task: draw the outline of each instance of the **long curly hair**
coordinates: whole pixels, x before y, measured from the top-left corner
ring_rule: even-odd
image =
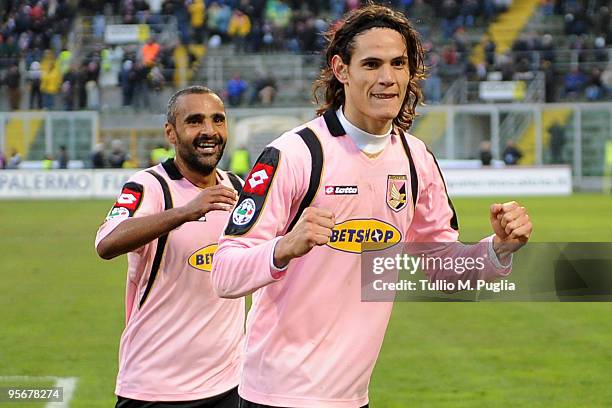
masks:
[[[416,115],[416,107],[423,98],[419,81],[425,78],[424,53],[419,35],[410,22],[403,14],[388,7],[376,4],[369,4],[347,14],[343,21],[334,26],[324,34],[328,44],[325,52],[326,64],[321,70],[313,85],[313,93],[314,101],[318,105],[317,114],[321,115],[326,111],[331,109],[336,110],[345,103],[344,85],[335,77],[331,66],[331,62],[334,55],[339,55],[344,63],[349,65],[355,46],[355,39],[357,35],[371,28],[389,28],[395,30],[404,37],[407,49],[409,73],[410,77],[406,94],[399,113],[393,121],[394,125],[405,131],[409,129]],[[324,100],[320,101],[324,94]]]

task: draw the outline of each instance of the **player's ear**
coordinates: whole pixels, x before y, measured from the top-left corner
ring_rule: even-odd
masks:
[[[345,64],[340,56],[336,54],[332,58],[331,63],[331,67],[335,77],[339,80],[338,81],[344,84],[348,81],[348,65]]]
[[[166,121],[164,129],[165,135],[167,139],[171,144],[176,145],[177,138],[176,131],[175,127],[171,124],[167,122]]]

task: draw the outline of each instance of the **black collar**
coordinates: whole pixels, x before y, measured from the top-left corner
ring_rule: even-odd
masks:
[[[173,158],[169,158],[161,164],[171,180],[179,180],[185,177],[180,173],[180,172],[175,163]],[[219,179],[223,180],[224,178],[221,173],[216,168],[215,170],[216,174],[218,175]]]
[[[183,178],[183,175],[182,175],[177,167],[174,162],[174,159],[170,158],[161,164],[171,180],[179,180]]]
[[[333,110],[328,110],[324,112],[323,116],[327,126],[332,136],[337,137],[346,135],[346,132],[342,126],[339,120],[335,111]],[[391,134],[398,135],[402,133],[402,131],[395,128],[395,126],[392,126]]]
[[[333,110],[326,110],[323,115],[326,125],[332,136],[337,137],[346,135],[346,132],[342,126],[339,120],[335,111]]]

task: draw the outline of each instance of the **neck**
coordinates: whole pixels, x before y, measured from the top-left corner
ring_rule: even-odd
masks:
[[[196,186],[203,189],[204,188],[211,187],[217,184],[216,177],[216,172],[214,168],[209,174],[205,174],[193,170],[177,156],[174,161],[176,166],[182,175],[189,181]]]
[[[392,120],[378,120],[367,118],[362,114],[346,106],[342,106],[341,110],[346,119],[352,124],[363,131],[375,135],[384,135],[389,133],[392,128]]]
[[[375,157],[384,150],[390,140],[391,128],[389,128],[384,134],[373,134],[357,126],[344,116],[342,106],[336,113],[339,120],[347,135],[359,149],[371,158]]]

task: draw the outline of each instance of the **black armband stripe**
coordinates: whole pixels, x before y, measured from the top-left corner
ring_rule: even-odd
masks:
[[[244,235],[256,224],[265,207],[270,189],[276,176],[280,160],[281,152],[274,147],[269,146],[264,149],[246,178],[237,202],[229,218],[224,234],[232,236]]]

